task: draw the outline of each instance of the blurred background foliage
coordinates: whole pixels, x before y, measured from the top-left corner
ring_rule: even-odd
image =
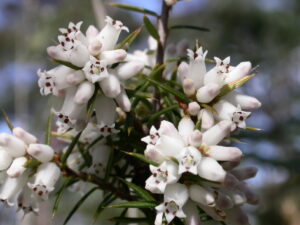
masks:
[[[243,92],[253,95],[262,101],[263,107],[252,115],[249,122],[249,126],[261,128],[259,132],[243,132],[239,134],[245,144],[239,144],[245,153],[245,164],[253,164],[260,168],[258,176],[252,180],[251,184],[261,196],[261,204],[257,207],[249,207],[253,224],[262,225],[270,224],[275,225],[298,225],[300,220],[299,174],[300,170],[300,90],[300,1],[295,0],[191,0],[186,2],[179,2],[172,11],[171,25],[187,24],[201,26],[209,28],[211,32],[202,32],[191,30],[176,30],[171,33],[169,42],[174,42],[183,39],[187,39],[193,48],[196,38],[209,52],[209,58],[216,56],[224,58],[230,54],[233,66],[240,61],[250,60],[254,65],[259,65],[259,74],[243,88]],[[37,84],[37,77],[36,72],[38,68],[50,68],[54,65],[46,54],[46,47],[55,43],[59,27],[64,27],[70,22],[84,21],[83,30],[90,24],[97,25],[94,9],[90,0],[0,0],[0,105],[10,116],[14,124],[22,126],[42,136],[47,117],[51,104],[49,98],[40,96]],[[51,202],[45,204],[37,224],[61,224],[71,206],[80,196],[76,192],[65,196],[56,219],[51,222],[51,216],[46,210],[52,206]],[[142,15],[111,7],[107,5],[105,7],[109,15],[124,22],[132,31],[142,24]],[[81,209],[78,215],[73,218],[70,224],[90,224],[92,215],[95,209],[96,194]],[[140,6],[159,12],[161,0],[120,0],[115,2]],[[13,210],[6,209],[0,206],[0,224],[16,224],[15,217]],[[147,48],[147,34],[144,30],[130,51]],[[2,119],[1,120],[1,131],[8,131]],[[109,208],[105,216],[109,217],[113,216]],[[107,0],[102,3],[112,2]]]

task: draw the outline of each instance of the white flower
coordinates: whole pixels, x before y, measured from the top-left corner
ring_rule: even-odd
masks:
[[[246,127],[246,119],[250,116],[251,112],[248,112],[242,111],[240,106],[238,106],[236,110],[232,115],[232,117],[233,125],[231,129],[233,130],[237,127],[245,129]]]
[[[17,178],[13,178],[7,177],[2,185],[0,193],[0,201],[1,201],[7,205],[9,206],[13,206],[15,202],[17,197],[22,190],[25,185],[28,178],[28,173],[24,173],[23,175]]]
[[[198,120],[201,120],[201,130],[206,130],[212,127],[215,123],[214,116],[212,112],[206,109],[203,109],[199,112],[198,116]]]
[[[90,152],[92,159],[92,164],[90,168],[89,167],[89,172],[101,178],[103,178],[105,175],[106,168],[108,161],[111,150],[112,151],[111,147],[103,144],[97,144],[97,145],[93,147],[90,151]]]
[[[26,154],[26,146],[24,142],[18,138],[14,136],[5,133],[1,133],[0,136],[0,147],[13,157],[20,157]]]
[[[215,159],[208,157],[203,157],[201,161],[199,162],[198,167],[198,175],[201,177],[211,181],[222,182],[224,181],[226,174],[226,172],[222,167]]]
[[[228,120],[223,120],[212,127],[203,133],[203,143],[209,146],[211,145],[215,145],[222,141],[230,132],[232,122]]]
[[[178,173],[181,174],[185,172],[189,172],[195,174],[196,176],[197,172],[197,169],[198,165],[201,160],[202,156],[198,149],[197,149],[194,147],[190,146],[183,149],[178,158],[179,164],[179,168]]]
[[[56,183],[60,177],[61,172],[59,168],[55,163],[49,162],[48,163],[44,163],[39,166],[35,175],[34,182],[32,183],[28,182],[28,187],[38,196],[43,200],[47,200],[48,198],[49,193],[53,191]]]
[[[19,158],[15,158],[7,171],[7,175],[11,178],[15,178],[19,177],[25,172],[26,168],[24,166],[27,160],[26,157],[17,157]]]
[[[48,145],[42,144],[30,144],[27,150],[27,153],[39,161],[43,163],[49,162],[49,161],[53,159],[54,153],[54,152],[53,148]]]
[[[220,92],[220,87],[219,85],[214,83],[211,83],[206,85],[202,87],[201,87],[197,90],[196,97],[198,101],[198,102],[203,103],[208,103],[212,101]]]
[[[164,203],[163,203],[156,207],[157,213],[157,215],[155,221],[155,225],[161,225],[162,223],[163,216],[164,214],[168,223],[169,223],[176,217],[180,218],[184,218],[186,217],[182,209],[188,199],[188,190],[185,185],[177,183],[173,184],[171,184],[167,186],[164,194]]]
[[[87,79],[88,80],[93,83],[97,82],[102,80],[109,75],[107,69],[107,64],[105,60],[100,60],[92,56],[90,56],[90,61],[87,62],[84,67],[83,70]]]
[[[224,99],[230,102],[234,105],[240,105],[241,109],[244,110],[248,111],[249,110],[253,110],[258,108],[261,107],[261,103],[256,98],[233,91],[234,92],[231,92],[225,96],[224,95]]]
[[[6,151],[0,147],[0,171],[6,170],[11,164],[13,160],[12,156]]]
[[[167,185],[172,184],[177,182],[179,178],[178,169],[178,165],[175,163],[171,161],[165,161],[158,167],[157,167],[150,165],[150,169],[152,174],[146,181],[146,185],[145,188],[153,193],[164,193]]]
[[[17,201],[18,211],[21,210],[23,211],[24,215],[25,215],[32,212],[36,214],[38,214],[39,210],[39,200],[33,192],[29,188],[25,186],[24,188],[18,197]]]
[[[228,147],[220,146],[214,145],[216,146],[209,146],[207,150],[205,150],[205,155],[209,156],[209,157],[213,158],[218,161],[238,161],[241,159],[242,155],[242,153],[240,149],[235,147]]]

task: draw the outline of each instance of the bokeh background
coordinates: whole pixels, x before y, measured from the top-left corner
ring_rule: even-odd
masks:
[[[186,38],[193,48],[195,39],[199,39],[202,45],[209,50],[209,57],[218,56],[223,59],[230,54],[233,66],[240,61],[250,60],[255,65],[259,65],[258,75],[243,88],[244,92],[255,96],[262,101],[263,107],[252,115],[249,121],[249,126],[263,129],[258,132],[244,132],[239,135],[245,143],[240,146],[245,151],[245,164],[256,165],[259,169],[258,176],[250,181],[251,185],[261,195],[261,204],[257,207],[248,207],[254,225],[300,225],[300,200],[299,189],[300,179],[299,175],[300,169],[300,62],[300,0],[192,0],[176,4],[171,14],[171,24],[190,24],[209,28],[211,32],[203,32],[187,30],[176,30],[171,33],[170,43]],[[0,107],[6,111],[14,124],[22,126],[42,137],[51,103],[49,98],[40,96],[37,84],[37,68],[51,68],[52,64],[46,54],[45,48],[55,42],[59,27],[64,27],[70,22],[84,21],[83,30],[90,24],[99,25],[100,11],[95,5],[99,0],[0,0]],[[66,194],[60,208],[60,212],[53,220],[47,209],[51,209],[53,203],[50,201],[45,204],[36,225],[61,224],[71,207],[81,196],[77,193]],[[142,15],[111,7],[105,4],[112,1],[103,1],[105,9],[110,16],[123,21],[132,31],[142,25]],[[90,224],[92,215],[97,204],[94,199],[100,199],[95,195],[84,204],[70,223],[74,225]],[[115,2],[139,6],[159,12],[162,0],[116,0]],[[27,224],[34,225],[33,221],[25,222],[18,222],[13,210],[0,205],[0,224]],[[130,50],[146,48],[147,35],[145,30]],[[8,130],[2,118],[0,124],[0,132]],[[106,217],[112,216],[111,211],[107,210]],[[98,224],[111,224],[100,220]]]

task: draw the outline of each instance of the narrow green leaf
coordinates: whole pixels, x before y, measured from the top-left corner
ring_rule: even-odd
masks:
[[[51,59],[52,61],[65,66],[75,70],[81,70],[82,68],[83,67],[79,67],[75,65],[74,65],[69,62],[64,61],[56,59]]]
[[[37,160],[33,158],[31,159],[26,161],[24,165],[23,166],[23,167],[28,168],[36,168],[42,163]]]
[[[145,80],[147,80],[151,83],[157,87],[161,88],[163,90],[168,93],[170,93],[181,100],[185,103],[189,103],[190,100],[181,92],[176,90],[164,83],[159,82],[153,79],[148,76],[143,76]]]
[[[155,200],[149,192],[133,183],[129,182],[124,179],[118,178],[123,182],[130,188],[136,192],[136,194],[137,194],[142,198],[147,201],[155,202]]]
[[[95,213],[93,217],[93,224],[95,224],[100,215],[105,208],[109,204],[115,200],[117,198],[111,193],[105,197],[104,198],[98,206]]]
[[[77,202],[68,215],[63,224],[64,225],[66,225],[71,218],[74,214],[85,201],[92,193],[98,189],[98,187],[95,187],[93,188],[88,192]]]
[[[218,114],[218,112],[211,106],[207,104],[200,104],[200,106],[208,110],[214,114]]]
[[[91,116],[93,112],[94,108],[94,104],[98,95],[98,92],[100,88],[98,83],[96,83],[95,86],[95,90],[91,98],[88,102],[87,107],[87,112],[86,114],[87,116],[86,117],[88,121]]]
[[[78,142],[77,146],[80,153],[85,162],[85,166],[90,167],[92,164],[92,158],[87,149],[83,149],[85,148],[79,143]]]
[[[160,37],[158,33],[156,28],[155,27],[151,22],[147,16],[146,17],[145,15],[143,20],[146,28],[149,33],[152,37],[158,41],[160,41]]]
[[[108,208],[153,208],[157,206],[157,204],[153,202],[146,202],[136,201],[133,201],[129,202],[124,202],[108,206]]]
[[[173,25],[175,26],[171,26],[170,29],[174,30],[175,29],[190,29],[200,31],[209,32],[210,30],[210,29],[203,27],[196,26],[190,25]]]
[[[73,178],[67,178],[64,182],[62,186],[56,193],[56,197],[54,203],[54,205],[52,211],[52,219],[55,216],[59,206],[59,204],[62,198],[64,193],[66,193],[63,191],[77,180]]]
[[[218,99],[232,91],[237,88],[242,86],[243,85],[253,77],[257,74],[255,73],[250,75],[249,75],[242,78],[238,80],[225,85],[221,88],[220,93],[217,97],[217,99]]]
[[[130,34],[120,43],[119,43],[115,49],[123,49],[121,48],[129,49],[129,48],[133,42],[137,37],[140,33],[142,29],[143,28],[139,28],[137,29]]]
[[[107,183],[110,176],[110,173],[113,166],[115,151],[113,147],[110,152],[110,154],[106,168],[105,175],[104,181],[105,180]]]
[[[153,114],[147,118],[145,118],[143,122],[149,122],[147,123],[151,122],[156,119],[160,117],[160,116],[165,114],[169,112],[175,110],[173,109],[178,109],[178,104],[175,104],[173,105],[161,110],[162,111],[157,112]]]
[[[144,155],[138,153],[130,152],[129,152],[121,151],[128,155],[138,159],[145,162],[145,163],[150,164],[157,167],[158,165],[159,167],[159,164],[153,161],[147,159]]]
[[[52,124],[53,116],[53,112],[51,111],[48,118],[47,123],[46,131],[45,136],[45,144],[50,145],[51,141],[51,136]]]
[[[261,131],[263,129],[251,127],[247,127],[244,129],[252,131]]]
[[[52,136],[65,139],[68,140],[72,140],[74,136],[73,136],[69,134],[61,134],[57,132],[52,131],[51,133],[51,137]]]
[[[114,217],[110,219],[109,220],[113,222],[117,222],[126,224],[135,223],[140,223],[147,222],[148,220],[148,218],[137,218],[121,217]]]
[[[2,108],[1,112],[2,116],[6,123],[9,129],[12,131],[14,128],[11,122],[10,121],[8,116],[4,110]]]
[[[141,13],[150,15],[158,17],[158,15],[153,11],[147,9],[141,8],[134,6],[124,4],[114,3],[109,3],[109,5],[120,8],[132,11]]]
[[[73,139],[71,143],[69,145],[65,153],[65,154],[62,155],[62,159],[61,161],[63,165],[65,165],[67,160],[67,159],[72,152],[74,148],[79,141],[80,136],[82,132],[79,132]]]

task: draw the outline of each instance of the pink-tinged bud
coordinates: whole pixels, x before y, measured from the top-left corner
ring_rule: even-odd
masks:
[[[212,83],[213,84],[208,84],[198,89],[196,96],[198,102],[203,103],[208,103],[214,99],[220,92],[220,86]]]
[[[201,108],[199,104],[196,102],[193,102],[189,103],[188,107],[188,111],[190,115],[195,116],[199,113]]]
[[[236,177],[229,173],[227,173],[224,181],[222,184],[224,187],[228,188],[232,188],[239,184],[239,180]]]
[[[26,146],[24,142],[16,137],[5,133],[1,133],[0,136],[0,146],[3,147],[4,150],[13,157],[20,157],[26,154]]]
[[[36,159],[41,162],[44,163],[51,161],[53,159],[54,151],[50,146],[43,144],[30,144],[28,149],[27,150],[28,154],[29,154]]]
[[[214,146],[210,146],[208,151],[207,154],[218,161],[237,161],[241,159],[242,153],[240,149],[235,147]]]
[[[181,62],[178,68],[178,72],[177,70],[179,78],[182,82],[188,77],[189,71],[189,65],[185,62]]]
[[[256,167],[245,167],[247,168],[236,169],[231,171],[231,172],[236,178],[240,180],[244,180],[255,177],[257,173],[257,171],[258,171]]]
[[[203,157],[198,166],[198,175],[201,176],[201,177],[211,181],[222,182],[224,181],[226,174],[226,173],[222,167],[215,159],[207,157]]]
[[[189,79],[184,79],[183,82],[183,89],[184,93],[188,96],[190,96],[194,95],[196,91],[193,80]]]
[[[250,62],[243,62],[238,65],[230,72],[225,80],[226,83],[229,83],[240,79],[247,75],[250,71],[252,66]]]
[[[240,164],[240,161],[229,161],[227,162],[223,162],[222,164],[222,168],[223,166],[224,170],[228,171],[231,170],[236,167]]]
[[[232,122],[228,120],[225,120],[220,122],[203,133],[203,143],[204,143],[209,146],[218,144],[221,141],[230,133],[231,126]]]
[[[26,144],[37,143],[38,141],[38,139],[34,136],[23,129],[24,128],[17,127],[13,129],[13,135],[18,138],[25,142]]]
[[[122,87],[121,92],[116,98],[117,99],[115,99],[118,104],[119,107],[126,112],[130,112],[131,108],[131,103],[124,89]]]
[[[198,130],[194,130],[190,137],[189,141],[190,145],[194,146],[195,147],[199,147],[202,143],[202,133]]]
[[[105,95],[110,98],[114,98],[118,96],[120,94],[121,90],[120,82],[119,81],[114,75],[110,74],[108,77],[103,79],[100,83],[101,88]]]
[[[126,80],[132,77],[143,70],[144,68],[144,63],[143,63],[139,61],[132,61],[123,64],[119,66],[116,73],[118,77],[122,80]]]
[[[252,205],[257,205],[259,202],[259,196],[250,189],[246,184],[242,183],[241,183],[237,185],[237,188],[242,191],[245,195],[247,200],[247,204],[248,203]]]
[[[206,130],[210,128],[214,125],[215,122],[213,113],[210,111],[206,109],[202,109],[198,115],[198,120],[201,120],[201,126],[202,130]]]
[[[16,178],[20,176],[25,172],[26,168],[24,166],[25,162],[26,164],[27,159],[24,157],[19,157],[14,159],[11,165],[7,171],[7,175],[11,178]]]
[[[146,157],[146,158],[150,160],[158,163],[162,163],[165,159],[165,157],[158,151],[156,149],[154,145],[147,145],[146,149],[144,153]]]
[[[240,105],[241,109],[247,111],[254,110],[261,107],[261,102],[257,99],[251,96],[246,95],[235,92],[234,92],[227,94],[224,98],[229,101],[233,104],[236,105]]]
[[[197,185],[191,185],[189,188],[189,195],[192,200],[196,202],[206,206],[213,207],[215,206],[215,199],[214,195],[212,191],[205,188],[201,186]]]
[[[108,65],[113,65],[111,64],[117,63],[122,61],[126,58],[127,54],[125,50],[121,49],[116,49],[118,50],[103,51],[100,56],[100,60],[105,60]]]
[[[55,59],[64,61],[68,61],[68,59],[66,55],[61,49],[57,48],[57,46],[51,46],[47,48],[47,52],[50,57]]]
[[[9,154],[4,150],[1,148],[0,149],[0,171],[6,170],[11,164],[13,160],[13,159],[10,154]]]
[[[85,76],[82,70],[77,70],[79,71],[74,71],[74,72],[69,74],[66,79],[69,84],[73,85],[77,85],[84,81],[85,80]]]
[[[184,140],[186,144],[188,143],[190,135],[192,134],[195,126],[194,122],[192,121],[190,117],[186,116],[180,120],[180,121],[178,125],[178,129],[179,133]]]
[[[81,83],[78,88],[75,95],[74,100],[75,103],[80,105],[85,104],[87,103],[94,93],[95,87],[93,84],[87,81],[86,81],[82,83]]]
[[[89,43],[88,49],[91,54],[91,55],[96,56],[100,54],[102,46],[102,43],[99,41],[101,40],[95,39],[93,40]]]

